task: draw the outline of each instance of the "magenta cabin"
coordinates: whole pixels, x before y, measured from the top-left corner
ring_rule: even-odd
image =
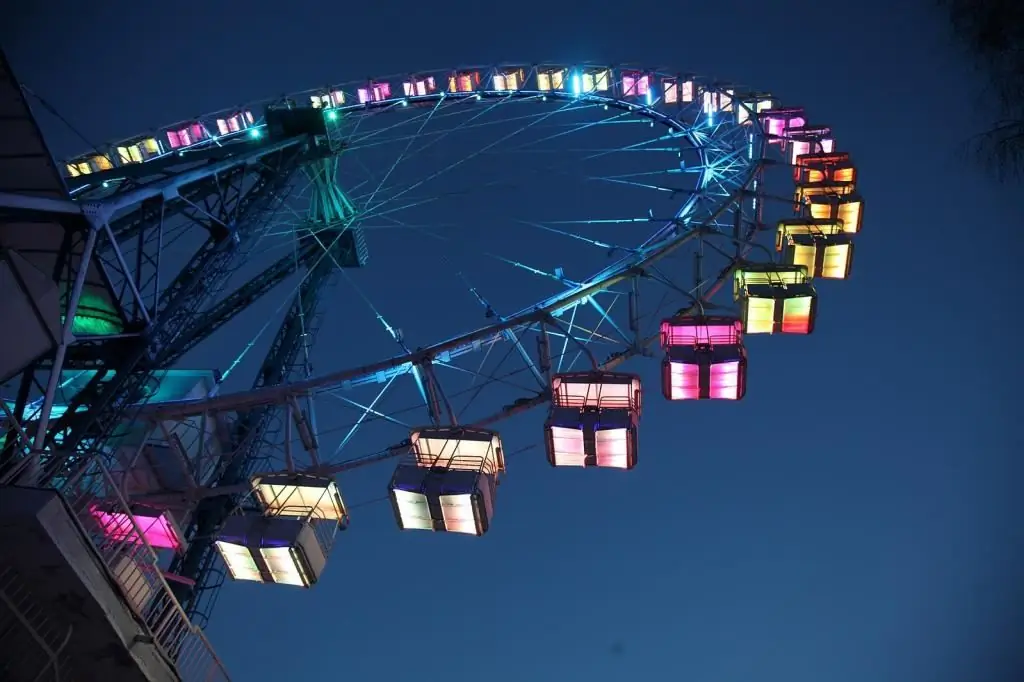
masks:
[[[216,123],[218,130],[218,134],[222,136],[238,132],[247,129],[254,123],[254,119],[250,111],[242,111],[223,118],[216,119]]]
[[[746,353],[742,338],[742,323],[738,318],[725,316],[677,316],[663,321],[661,325],[661,344],[666,353],[662,363],[662,389],[667,400],[701,400],[708,399],[739,400],[745,396],[747,363]]]
[[[802,128],[806,123],[806,117],[803,108],[779,108],[766,110],[760,116],[766,132],[770,136],[769,143],[780,144],[784,142],[786,133],[792,128]]]
[[[173,150],[184,148],[190,146],[210,137],[202,124],[197,122],[178,128],[166,131],[169,148]]]
[[[357,89],[357,97],[360,104],[366,104],[380,102],[391,98],[391,87],[389,83],[371,81],[365,86]]]
[[[634,70],[625,70],[621,72],[621,82],[622,96],[625,98],[641,98],[647,100],[653,93],[653,76],[645,72]]]
[[[90,512],[106,541],[131,544],[147,544],[154,549],[166,549],[178,554],[183,553],[187,546],[183,534],[169,511],[136,506],[128,513],[119,509],[106,508],[100,505],[92,505]]]
[[[641,381],[636,375],[602,372],[580,372],[555,375],[552,380],[551,410],[545,427],[549,462],[556,467],[567,466],[631,469],[636,465],[638,440],[638,424],[641,408]]]

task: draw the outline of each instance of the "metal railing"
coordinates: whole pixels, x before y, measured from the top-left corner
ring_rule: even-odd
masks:
[[[73,633],[70,626],[65,630],[56,626],[42,605],[33,598],[30,590],[17,573],[10,566],[0,566],[0,651],[4,652],[0,660],[0,679],[31,680],[38,682],[58,682],[69,679],[69,669],[65,649]]]
[[[639,402],[639,395],[603,395],[599,393],[590,395],[573,393],[569,390],[561,390],[552,394],[552,407],[557,408],[573,408],[577,409],[590,408],[595,408],[599,410],[624,410],[637,411]]]
[[[471,456],[447,454],[429,454],[412,452],[406,455],[400,460],[400,466],[414,466],[420,468],[434,468],[457,471],[475,472],[490,475],[496,475],[498,468],[495,455],[491,451],[485,456]]]
[[[110,577],[146,631],[146,640],[156,645],[184,682],[228,682],[229,676],[201,629],[193,625],[172,592],[160,567],[158,557],[136,521],[113,476],[98,457],[81,469],[60,488],[61,495],[107,569]]]

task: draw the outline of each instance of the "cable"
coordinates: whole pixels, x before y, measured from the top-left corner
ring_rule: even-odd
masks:
[[[42,97],[28,87],[22,84],[21,87],[22,91],[33,98],[47,111],[56,118],[64,125],[89,148],[97,152],[113,165],[113,161],[108,154],[100,151],[100,146],[95,144],[77,128],[66,119],[58,110]]]

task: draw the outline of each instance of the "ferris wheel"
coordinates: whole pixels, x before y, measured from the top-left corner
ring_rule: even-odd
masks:
[[[764,92],[662,69],[594,64],[510,64],[405,73],[327,86],[237,106],[139,134],[65,162],[65,185],[92,227],[49,247],[14,246],[66,277],[54,303],[68,332],[60,343],[4,369],[7,426],[3,479],[46,483],[83,502],[82,517],[100,543],[137,542],[187,613],[202,626],[224,578],[307,587],[317,582],[351,515],[337,477],[352,469],[391,459],[387,494],[398,528],[484,535],[500,520],[497,486],[515,467],[515,452],[539,444],[553,467],[632,469],[641,460],[640,417],[648,392],[668,401],[741,400],[747,392],[748,349],[756,363],[760,336],[812,334],[818,311],[818,280],[847,279],[864,209],[849,154],[838,150],[830,130]],[[503,441],[500,422],[535,408],[548,411],[533,443]],[[660,388],[644,387],[627,364],[645,359],[660,363]],[[255,307],[260,319],[242,335],[233,321]]]

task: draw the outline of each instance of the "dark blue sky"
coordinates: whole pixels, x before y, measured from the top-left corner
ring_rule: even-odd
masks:
[[[1021,439],[1009,426],[1022,364],[1013,346],[1019,205],[1010,206],[1014,188],[994,186],[962,158],[961,144],[981,127],[974,76],[948,43],[941,18],[912,2],[683,2],[637,6],[549,1],[535,7],[448,0],[440,2],[157,5],[110,0],[100,10],[83,3],[40,3],[0,29],[0,38],[18,74],[93,141],[109,140],[240,102],[336,81],[465,63],[565,61],[642,62],[751,84],[808,109],[814,122],[829,124],[858,165],[868,213],[850,282],[824,286],[818,329],[811,338],[756,338],[748,398],[734,405],[668,405],[658,400],[656,362],[635,364],[649,388],[639,467],[629,474],[551,470],[538,447],[511,460],[493,531],[483,539],[397,532],[387,504],[366,505],[335,549],[322,583],[309,591],[232,583],[225,590],[208,633],[237,679],[490,680],[647,680],[837,682],[978,679],[1003,665],[997,656],[1019,610]],[[396,266],[387,286],[367,293],[411,331],[417,280]],[[340,329],[359,349],[320,351],[322,369],[335,369],[386,340],[368,317]],[[391,468],[382,465],[341,481],[354,504],[380,496]],[[510,451],[541,440],[538,413],[503,431]],[[81,150],[82,143],[55,127],[52,144],[57,154]],[[235,354],[210,347],[191,360],[221,366]],[[481,324],[477,310],[463,300],[466,321],[454,333]],[[377,247],[373,263],[386,268],[392,255]]]

